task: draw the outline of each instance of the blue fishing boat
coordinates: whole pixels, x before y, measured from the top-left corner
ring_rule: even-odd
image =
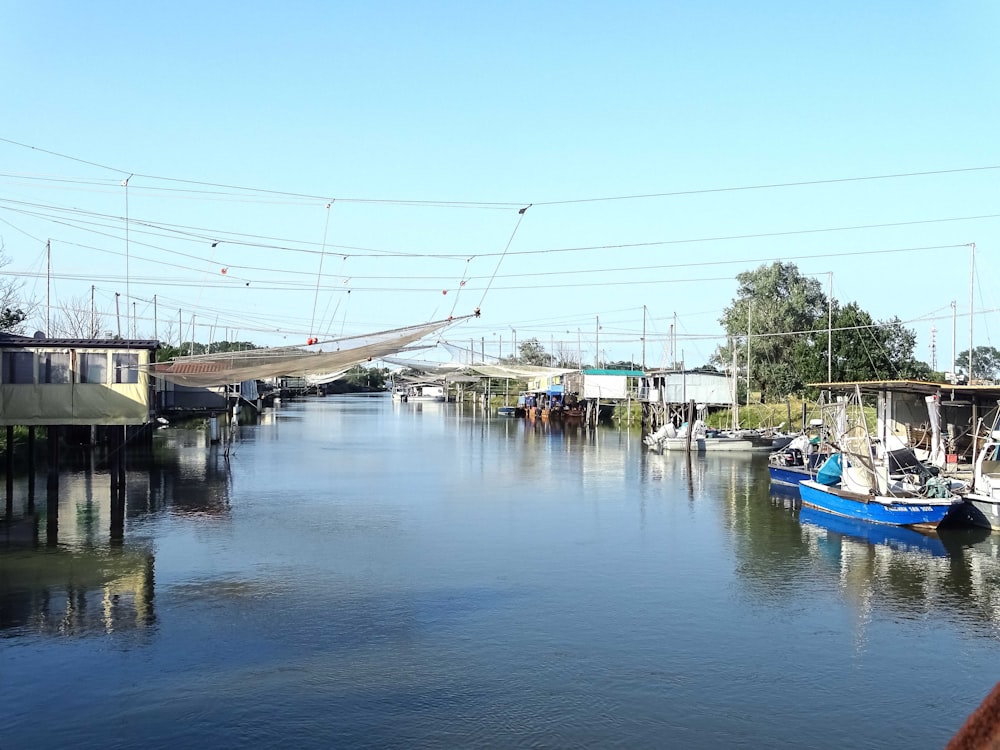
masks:
[[[950,511],[963,504],[962,499],[950,494],[944,497],[880,495],[853,491],[840,485],[826,485],[808,478],[798,485],[803,506],[811,507],[835,515],[874,523],[934,530]]]
[[[785,445],[775,450],[769,455],[768,467],[771,484],[797,487],[802,480],[815,478],[817,471],[834,451],[833,447],[828,443],[822,420],[814,420],[810,424],[810,430],[797,435]]]

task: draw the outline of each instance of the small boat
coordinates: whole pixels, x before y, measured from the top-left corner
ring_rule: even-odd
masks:
[[[809,432],[804,432],[796,436],[785,446],[770,453],[768,461],[768,469],[772,484],[796,486],[805,479],[815,478],[817,471],[836,450],[827,442],[822,420],[817,419],[811,422]]]
[[[445,387],[435,383],[398,383],[392,387],[392,400],[400,402],[443,402],[447,400]]]
[[[684,422],[679,430],[669,422],[656,431],[645,436],[644,442],[650,449],[660,451],[686,451],[689,445],[692,451],[703,452],[727,451],[750,452],[755,448],[750,439],[726,434],[717,430],[709,430],[703,421],[696,419],[689,442],[687,435],[688,423]]]
[[[993,429],[975,462],[971,490],[962,494],[967,505],[966,510],[967,519],[974,525],[1000,531],[1000,431]]]
[[[524,416],[524,408],[517,406],[511,406],[502,406],[498,407],[497,412],[498,416],[513,418]]]
[[[835,453],[818,471],[816,479],[805,479],[798,484],[802,505],[835,515],[875,523],[929,530],[935,529],[947,515],[963,505],[963,500],[949,491],[946,482],[936,479],[928,482],[922,492],[901,491],[896,494],[878,490],[874,471],[853,455],[847,458],[847,467],[843,467],[844,455]]]

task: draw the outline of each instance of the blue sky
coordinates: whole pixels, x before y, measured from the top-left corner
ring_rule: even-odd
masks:
[[[127,331],[133,302],[138,336],[153,337],[153,295],[160,339],[189,338],[193,315],[196,340],[238,338],[272,346],[374,331],[482,310],[482,317],[451,328],[445,338],[508,354],[515,335],[592,358],[640,360],[645,320],[647,365],[659,365],[676,314],[677,349],[692,366],[705,363],[721,340],[718,319],[736,292],[735,275],[777,259],[796,263],[845,302],[855,301],[878,318],[899,317],[918,333],[917,357],[929,362],[931,327],[937,327],[937,368],[947,369],[956,301],[957,349],[968,348],[971,295],[975,343],[1000,347],[998,283],[1000,67],[992,50],[1000,9],[986,2],[791,3],[169,3],[1,3],[0,230],[9,266],[45,312],[45,240],[52,239],[52,306],[94,299],[108,330],[115,330],[115,293]],[[976,276],[970,280],[970,242],[976,243]]]

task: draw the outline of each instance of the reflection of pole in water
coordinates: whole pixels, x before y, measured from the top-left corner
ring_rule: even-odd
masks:
[[[689,500],[694,501],[694,485],[693,478],[692,455],[690,450],[685,451],[688,486],[688,490]],[[689,431],[690,429],[690,422],[689,424]]]
[[[27,501],[27,513],[33,513],[35,509],[35,476],[36,468],[35,457],[36,431],[34,426],[29,426],[27,432],[28,470]]]
[[[125,461],[125,427],[109,427],[110,449],[111,499],[111,512],[110,535],[112,542],[119,544],[124,540],[124,526],[126,486]]]
[[[6,496],[5,515],[9,521],[13,515],[13,459],[14,437],[14,429],[13,425],[8,425],[6,429],[5,463],[6,475]]]
[[[56,546],[58,539],[58,505],[59,483],[59,436],[60,430],[58,426],[48,426],[46,432],[48,447],[47,488],[46,527],[47,535],[47,545]]]

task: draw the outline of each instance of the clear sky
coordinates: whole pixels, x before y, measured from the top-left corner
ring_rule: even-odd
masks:
[[[275,346],[381,330],[482,310],[482,316],[449,329],[444,338],[508,355],[515,337],[606,359],[641,359],[644,322],[647,366],[659,366],[676,314],[676,349],[691,366],[705,363],[721,340],[718,319],[736,293],[736,274],[776,260],[790,261],[822,282],[843,303],[855,301],[879,319],[898,316],[918,333],[916,357],[931,363],[931,328],[937,327],[937,369],[948,369],[955,303],[958,351],[968,348],[971,301],[976,345],[1000,346],[1000,202],[1000,60],[995,51],[1000,9],[995,2],[511,2],[90,3],[4,0],[0,4],[0,229],[10,272],[41,305],[32,328],[44,328],[45,303],[90,307],[91,289],[106,330],[116,330],[116,293],[124,332],[153,337],[165,340],[194,339],[237,339]],[[45,242],[51,238],[51,293],[47,295]]]

